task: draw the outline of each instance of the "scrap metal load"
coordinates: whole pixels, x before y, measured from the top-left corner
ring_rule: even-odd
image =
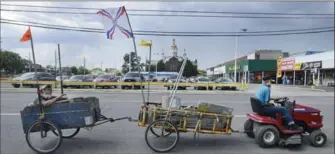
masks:
[[[205,102],[199,102],[197,106],[182,106],[180,102],[180,98],[176,97],[174,99],[169,112],[168,109],[168,103],[171,97],[163,97],[162,103],[150,103],[142,106],[139,117],[139,126],[146,126],[155,121],[160,120],[165,120],[166,116],[168,116],[167,119],[171,122],[177,127],[179,131],[183,132],[194,131],[201,133],[209,133],[218,134],[227,133],[231,133],[230,123],[231,123],[233,109],[222,105],[218,105]]]

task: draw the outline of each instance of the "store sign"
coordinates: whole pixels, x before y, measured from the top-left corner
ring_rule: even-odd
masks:
[[[303,64],[302,69],[303,70],[308,70],[317,68],[321,68],[322,66],[322,62],[320,61],[316,61],[314,62],[307,62]]]
[[[295,58],[286,58],[282,60],[281,66],[281,70],[284,71],[292,71],[295,63]]]
[[[281,65],[282,63],[282,56],[278,56],[277,61],[277,78],[280,78],[282,75]]]
[[[233,66],[228,67],[228,70],[231,71],[235,70],[234,64]],[[239,70],[240,68],[239,64],[238,66],[237,64],[236,70]]]
[[[294,66],[294,70],[301,70],[302,64],[304,63],[295,63]]]

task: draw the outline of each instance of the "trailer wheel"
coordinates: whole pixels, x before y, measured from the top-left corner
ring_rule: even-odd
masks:
[[[278,144],[279,138],[279,132],[276,127],[275,127],[271,125],[265,125],[260,127],[257,134],[256,132],[256,138],[255,138],[257,143],[258,143],[260,147],[265,148],[271,148]]]
[[[80,130],[80,128],[76,128],[73,130],[76,130],[68,135],[67,134],[65,135],[63,131],[62,133],[62,138],[68,139],[72,138],[78,134]],[[54,130],[52,130],[53,133],[57,136],[58,136],[58,133]],[[69,130],[71,129],[67,129],[65,130]]]
[[[327,136],[320,130],[316,130],[312,132],[311,133],[309,136],[309,140],[311,145],[315,147],[322,147],[327,141]]]
[[[174,149],[178,143],[179,141],[179,132],[177,128],[174,124],[169,121],[162,120],[159,120],[155,121],[148,126],[145,133],[145,140],[150,149],[151,149],[156,152],[163,153],[168,152]],[[167,145],[169,144],[164,142],[164,141],[168,141],[169,139],[172,143],[171,145]],[[155,138],[155,141],[150,141],[151,136],[154,140]],[[158,129],[154,131],[151,130],[154,129]],[[169,134],[171,134],[167,136],[165,133]],[[167,146],[164,148],[160,146],[162,146]],[[150,133],[153,133],[153,135],[150,135]],[[167,131],[168,129],[168,133]]]
[[[60,146],[62,142],[62,132],[56,125],[49,121],[37,121],[31,125],[26,132],[26,140],[27,142],[29,147],[36,152],[39,153],[43,154],[52,153],[57,150]],[[50,137],[56,140],[54,145],[53,146],[50,142],[44,141],[39,141],[36,145],[33,143],[33,139],[41,138],[44,139],[51,136],[50,135],[54,133],[52,133],[48,135],[49,130],[51,130],[57,132],[57,134],[61,134],[58,136],[59,135],[55,135],[55,137]],[[45,143],[47,145],[41,145],[41,143]]]
[[[249,119],[244,123],[244,131],[249,138],[255,138],[255,135],[253,131],[253,120]]]

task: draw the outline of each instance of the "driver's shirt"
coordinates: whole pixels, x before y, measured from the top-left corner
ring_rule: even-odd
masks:
[[[270,88],[263,84],[262,83],[258,90],[256,94],[256,98],[258,98],[263,106],[266,102],[270,101]]]

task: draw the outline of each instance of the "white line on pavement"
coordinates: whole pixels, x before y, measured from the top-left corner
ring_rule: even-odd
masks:
[[[21,114],[19,113],[1,113],[1,116],[18,116]],[[246,115],[232,115],[237,118],[242,118],[246,117]]]
[[[1,116],[14,116],[21,115],[19,113],[1,113]]]

